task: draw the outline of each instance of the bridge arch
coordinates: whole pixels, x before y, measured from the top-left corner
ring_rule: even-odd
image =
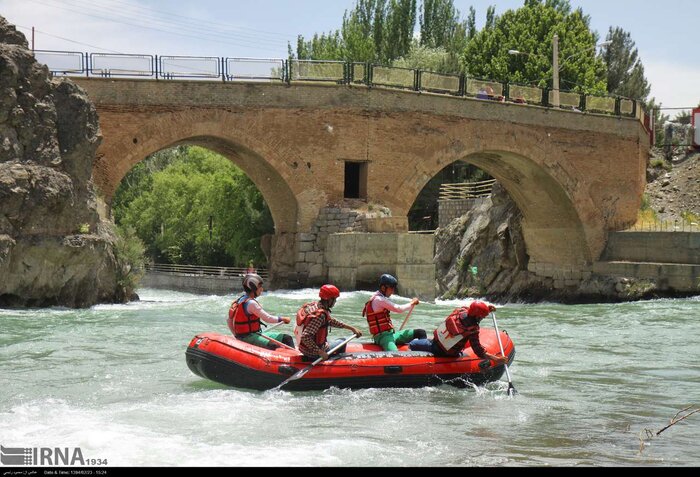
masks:
[[[119,130],[106,135],[93,171],[93,179],[103,199],[109,204],[117,187],[126,174],[137,164],[155,152],[179,145],[197,145],[213,151],[229,159],[246,174],[260,191],[270,210],[277,234],[294,233],[298,229],[297,217],[299,208],[297,199],[289,185],[288,179],[281,174],[280,159],[265,153],[265,146],[244,132],[227,123],[225,114],[218,118],[216,113],[209,112],[200,118],[191,112],[187,114],[175,113],[144,120],[133,121],[132,125],[120,125]]]
[[[595,206],[587,191],[577,189],[565,171],[559,167],[551,168],[547,164],[525,155],[522,152],[475,146],[470,150],[440,154],[422,162],[426,167],[416,172],[414,179],[418,187],[401,189],[407,197],[396,197],[405,203],[413,203],[429,180],[450,164],[460,161],[479,167],[493,177],[504,187],[523,214],[523,233],[529,255],[532,261],[577,267],[589,265],[597,258],[605,241],[605,225],[599,216],[584,212],[595,210]],[[527,146],[521,143],[520,151],[527,150]],[[571,196],[569,191],[575,191],[575,197]]]

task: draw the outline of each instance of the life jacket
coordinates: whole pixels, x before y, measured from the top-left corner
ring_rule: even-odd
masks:
[[[454,310],[437,328],[434,332],[434,339],[446,354],[451,355],[458,355],[465,346],[468,335],[471,330],[463,325],[461,319],[467,316],[467,307],[462,307]]]
[[[393,325],[390,316],[390,312],[386,309],[376,312],[374,312],[371,304],[382,292],[377,292],[366,303],[362,312],[362,316],[365,316],[367,320],[371,334],[375,335],[385,331],[393,331]]]
[[[231,305],[227,322],[229,328],[236,337],[243,337],[252,333],[258,332],[261,328],[260,319],[256,316],[247,312],[247,304],[249,301],[254,299],[246,295],[244,295],[233,301]]]
[[[300,349],[302,344],[301,339],[305,327],[311,318],[321,315],[325,315],[324,324],[319,328],[314,340],[317,345],[322,348],[325,346],[327,339],[329,325],[327,311],[319,306],[318,302],[311,302],[302,306],[297,312],[294,331],[295,339],[297,344]]]

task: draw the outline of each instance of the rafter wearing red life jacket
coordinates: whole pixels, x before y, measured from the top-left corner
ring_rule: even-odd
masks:
[[[376,292],[365,305],[362,312],[362,316],[365,316],[367,320],[371,334],[375,335],[385,331],[393,331],[394,329],[390,316],[390,311],[386,309],[376,312],[373,311],[372,303],[376,297],[383,296],[380,292]]]
[[[231,305],[227,322],[229,328],[236,337],[242,337],[252,333],[259,332],[261,328],[260,319],[256,316],[247,312],[247,303],[251,300],[256,301],[248,295],[244,295],[233,301]]]
[[[314,338],[314,342],[320,347],[322,348],[326,345],[329,324],[328,323],[328,311],[319,306],[319,302],[311,302],[302,306],[297,313],[294,331],[295,339],[298,344],[300,351],[302,342],[301,338],[305,327],[311,318],[324,315],[324,323],[318,330]]]
[[[453,311],[437,328],[434,332],[434,339],[446,355],[453,356],[459,355],[468,340],[470,335],[479,331],[479,326],[465,326],[462,320],[467,318],[468,314],[468,307],[461,307]]]

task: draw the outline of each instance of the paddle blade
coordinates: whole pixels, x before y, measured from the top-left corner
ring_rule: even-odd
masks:
[[[313,366],[314,365],[311,365],[296,373],[272,389],[273,390],[278,390],[280,389],[289,382],[297,380],[304,376]]]
[[[311,368],[311,366],[309,366],[287,379],[287,380],[284,384],[288,382],[294,381],[299,379],[303,377]]]

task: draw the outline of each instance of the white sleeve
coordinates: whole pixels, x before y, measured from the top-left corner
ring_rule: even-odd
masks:
[[[372,307],[373,311],[377,312],[385,309],[395,313],[403,313],[411,309],[411,304],[410,302],[403,305],[398,305],[392,302],[387,298],[383,296],[377,296],[372,302]]]
[[[247,304],[247,311],[251,314],[255,316],[268,323],[278,323],[279,321],[277,317],[271,315],[264,310],[262,308],[257,301],[253,300],[249,300]]]

